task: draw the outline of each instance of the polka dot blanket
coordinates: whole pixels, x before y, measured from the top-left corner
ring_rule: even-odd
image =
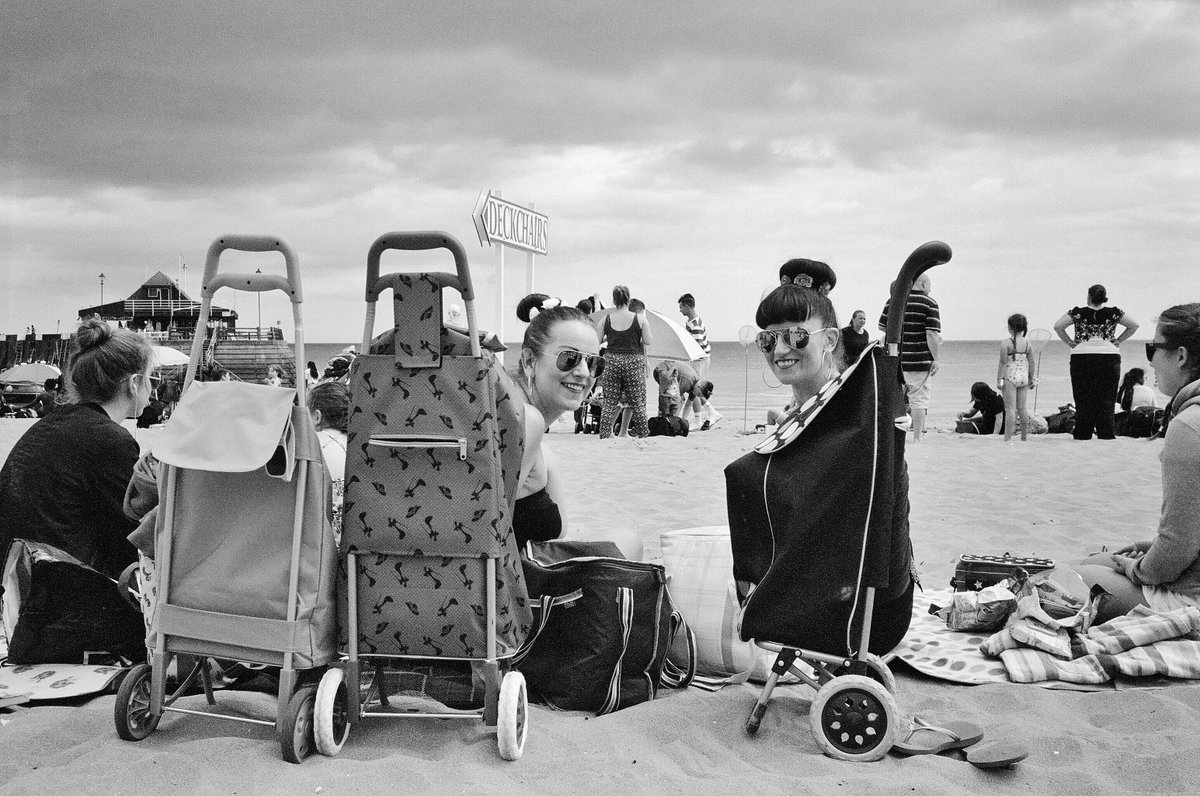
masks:
[[[914,596],[913,613],[909,631],[894,652],[895,657],[920,672],[936,678],[966,684],[978,684],[1010,681],[1002,661],[985,657],[979,650],[980,645],[991,633],[969,633],[949,630],[941,618],[928,612],[930,603],[942,606],[949,604],[952,592],[948,589],[932,591],[917,591]]]

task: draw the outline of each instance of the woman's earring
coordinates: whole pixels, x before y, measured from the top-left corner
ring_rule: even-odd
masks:
[[[783,385],[781,381],[774,385],[770,384],[767,378],[767,374],[771,372],[769,366],[764,365],[762,372],[762,381],[769,389],[776,389],[782,387]]]

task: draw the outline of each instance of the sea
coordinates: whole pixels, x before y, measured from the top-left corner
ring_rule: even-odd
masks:
[[[714,385],[713,406],[723,415],[722,424],[741,430],[752,430],[756,424],[764,423],[767,409],[784,407],[790,397],[788,389],[777,385],[756,346],[743,347],[738,341],[715,341],[708,376]],[[957,414],[971,407],[970,388],[975,381],[983,381],[995,387],[1000,340],[943,341],[940,352],[940,368],[933,385],[928,427],[949,431],[954,430]],[[1039,387],[1029,394],[1028,407],[1039,415],[1050,415],[1072,400],[1069,372],[1069,347],[1055,338],[1047,343],[1033,359],[1033,367],[1039,376]],[[308,343],[304,360],[313,360],[321,373],[330,359],[351,343]],[[1150,370],[1136,344],[1125,345],[1122,372],[1135,365]],[[507,367],[515,366],[520,343],[510,343],[505,358]],[[648,392],[653,413],[653,398],[657,393],[656,385],[648,378]]]

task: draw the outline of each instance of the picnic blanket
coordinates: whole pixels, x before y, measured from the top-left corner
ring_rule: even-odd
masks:
[[[914,596],[911,622],[908,632],[894,651],[895,657],[923,674],[940,679],[965,684],[1003,683],[1010,682],[1006,669],[1000,661],[983,656],[979,646],[987,639],[987,634],[951,631],[940,617],[929,613],[930,604],[945,605],[950,603],[952,593],[950,589],[918,591]]]
[[[1002,661],[1010,679],[1015,682],[1036,683],[1051,681],[1084,684],[1106,683],[1121,675],[1135,677],[1160,676],[1181,679],[1200,679],[1200,609],[1192,606],[1161,613],[1145,606],[1139,606],[1128,614],[1090,628],[1085,634],[1072,634],[1060,627],[1053,627],[1030,617],[1021,617],[987,639],[981,646],[982,653]]]

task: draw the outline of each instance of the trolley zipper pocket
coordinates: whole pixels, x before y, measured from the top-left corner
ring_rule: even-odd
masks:
[[[419,449],[442,448],[457,448],[459,459],[463,461],[467,460],[467,439],[448,435],[414,434],[379,434],[370,436],[368,445],[389,448],[415,448]]]

